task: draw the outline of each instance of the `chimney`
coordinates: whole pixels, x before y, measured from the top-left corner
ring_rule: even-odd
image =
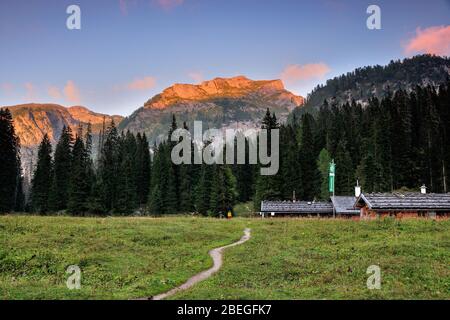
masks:
[[[359,186],[359,182],[357,179],[357,185],[355,187],[355,197],[358,198],[361,194],[361,187]]]
[[[426,194],[426,189],[428,188],[424,185],[422,185],[420,189],[421,190],[421,194]]]

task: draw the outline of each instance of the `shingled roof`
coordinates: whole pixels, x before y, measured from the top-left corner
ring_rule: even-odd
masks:
[[[261,201],[261,212],[289,213],[298,214],[333,214],[333,207],[331,203],[327,202],[314,202],[298,201],[294,202],[288,201]]]
[[[370,194],[361,194],[356,202],[356,206],[362,206],[366,204],[370,209],[378,210],[400,210],[404,209],[415,210],[436,210],[434,211],[450,210],[450,193],[444,194],[438,194],[430,193],[426,194],[418,193],[374,193]]]
[[[356,215],[360,214],[360,211],[357,207],[356,210],[354,206],[355,204],[356,198],[352,196],[333,196],[335,197],[331,197],[334,208],[335,208],[336,214],[347,214],[352,215],[352,214]]]

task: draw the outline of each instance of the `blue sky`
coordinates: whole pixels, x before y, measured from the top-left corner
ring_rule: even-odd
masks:
[[[283,79],[287,88],[297,94],[306,95],[313,87],[329,78],[362,66],[387,63],[391,60],[433,50],[448,55],[448,33],[450,22],[450,0],[412,1],[403,0],[373,1],[318,0],[314,1],[262,0],[12,0],[0,0],[0,106],[32,102],[52,102],[67,106],[80,104],[99,112],[128,115],[155,94],[174,83],[193,83],[218,77],[245,75],[253,79]],[[81,30],[67,30],[66,25],[66,9],[71,3],[81,7]],[[381,30],[369,30],[366,26],[367,8],[371,3],[381,7]],[[407,49],[411,42],[421,36],[411,50]],[[438,45],[427,45],[437,37]]]

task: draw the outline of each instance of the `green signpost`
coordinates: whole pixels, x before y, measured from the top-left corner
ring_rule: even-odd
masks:
[[[335,187],[335,175],[336,165],[334,162],[334,160],[331,161],[329,168],[329,192],[333,194],[333,201],[334,203]],[[333,218],[335,217],[335,213],[334,204],[333,207]]]
[[[329,192],[334,194],[335,188],[335,168],[336,166],[333,159],[329,167]]]

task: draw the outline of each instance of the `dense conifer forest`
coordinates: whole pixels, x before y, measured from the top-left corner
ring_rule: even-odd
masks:
[[[413,90],[417,85],[424,86],[430,85],[437,86],[445,82],[449,74],[450,66],[450,58],[433,55],[425,54],[401,60],[393,60],[387,65],[383,66],[379,65],[362,67],[342,75],[327,80],[325,84],[318,85],[308,95],[304,106],[293,113],[298,117],[305,112],[317,112],[325,100],[331,103],[343,104],[352,100],[367,105],[370,98],[375,97],[381,99],[390,93],[403,89],[409,92]]]
[[[417,190],[424,183],[431,192],[447,192],[450,179],[450,82],[445,83],[439,86],[416,86],[413,90],[388,92],[384,98],[371,98],[366,106],[354,102],[342,104],[324,102],[319,111],[313,114],[305,113],[299,117],[294,116],[289,124],[279,124],[275,115],[268,110],[262,122],[262,129],[280,129],[280,165],[278,174],[271,176],[260,176],[260,165],[196,164],[172,164],[171,151],[176,142],[166,141],[158,145],[149,146],[146,134],[119,132],[113,121],[101,131],[98,147],[93,145],[90,128],[79,128],[76,133],[65,127],[54,150],[47,135],[40,145],[30,192],[25,198],[20,165],[20,142],[15,133],[11,115],[8,109],[0,110],[0,175],[1,181],[0,212],[23,211],[44,214],[64,212],[74,215],[108,215],[197,213],[211,216],[226,215],[236,203],[254,201],[256,212],[262,199],[289,200],[294,195],[301,200],[328,200],[328,165],[333,158],[336,164],[336,194],[352,196],[355,183],[358,179],[364,192],[388,192],[400,189]],[[179,125],[174,116],[172,123],[167,130],[169,135],[178,128],[187,128],[185,124]],[[202,147],[192,142],[192,155],[212,142],[203,140]],[[256,142],[246,138],[246,152],[248,156],[249,144]],[[93,148],[98,148],[96,160],[92,158]]]

